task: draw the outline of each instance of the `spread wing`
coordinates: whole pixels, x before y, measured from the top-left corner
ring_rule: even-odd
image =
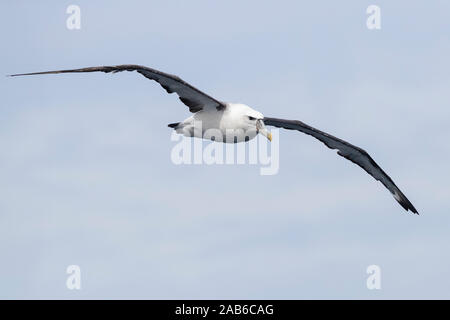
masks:
[[[414,213],[419,214],[412,204],[396,185],[392,179],[382,170],[366,151],[345,141],[314,128],[300,121],[294,120],[288,120],[265,117],[263,121],[266,125],[273,126],[290,130],[296,130],[312,136],[322,142],[328,147],[332,149],[337,149],[339,155],[351,161],[361,167],[369,174],[384,185],[389,190],[400,205],[406,210],[410,210]]]
[[[91,67],[76,69],[61,70],[40,72],[18,74],[10,75],[13,76],[38,75],[47,74],[72,73],[96,72],[113,73],[124,71],[136,71],[147,78],[157,82],[169,93],[175,92],[183,103],[188,106],[190,111],[194,113],[204,109],[205,108],[214,108],[220,110],[225,108],[225,104],[217,100],[197,89],[177,76],[169,74],[150,68],[138,65],[119,65],[115,66],[105,66]]]

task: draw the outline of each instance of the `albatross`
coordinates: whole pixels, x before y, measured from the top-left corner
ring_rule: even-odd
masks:
[[[172,123],[168,125],[179,133],[187,136],[213,140],[226,143],[237,143],[253,139],[256,135],[261,134],[271,141],[272,136],[265,126],[270,126],[302,132],[315,138],[325,144],[328,148],[337,150],[338,154],[359,166],[375,179],[381,182],[391,193],[397,202],[406,210],[418,214],[418,212],[412,204],[386,173],[372,158],[365,150],[350,143],[306,124],[298,120],[289,120],[270,117],[266,117],[261,113],[244,104],[223,102],[216,99],[194,87],[177,76],[143,66],[126,64],[128,65],[105,66],[16,74],[10,76],[42,75],[47,74],[103,72],[108,73],[115,73],[125,71],[136,71],[148,79],[158,82],[169,94],[176,93],[183,104],[187,106],[193,115],[180,122]],[[222,134],[206,137],[205,133],[212,130]]]

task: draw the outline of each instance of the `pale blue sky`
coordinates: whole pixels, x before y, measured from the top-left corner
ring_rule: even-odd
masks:
[[[395,181],[422,214],[418,217],[404,211],[380,183],[312,138],[296,132],[280,132],[280,170],[277,176],[260,176],[257,166],[176,166],[170,161],[171,131],[165,125],[188,117],[187,108],[152,82],[136,74],[89,74],[14,78],[0,77],[1,96],[0,115],[0,298],[358,298],[450,298],[449,214],[450,106],[450,3],[446,1],[280,1],[169,1],[128,1],[113,6],[109,1],[60,1],[59,2],[5,1],[0,4],[2,48],[0,56],[2,74],[127,63],[145,65],[176,74],[220,100],[246,103],[268,116],[298,119],[365,148]],[[366,288],[366,266],[377,263],[382,271],[382,290],[372,292]],[[79,264],[82,274],[82,291],[70,291],[65,287],[67,265]],[[81,30],[71,31],[66,28],[66,7],[72,3],[81,6]],[[381,6],[381,30],[371,31],[366,28],[366,7],[372,3]]]

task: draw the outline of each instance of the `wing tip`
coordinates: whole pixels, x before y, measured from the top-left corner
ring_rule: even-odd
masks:
[[[41,72],[25,73],[17,74],[13,74],[5,75],[8,77],[26,76],[32,75],[36,75],[45,74],[54,73],[54,71],[49,71],[51,72]]]
[[[415,207],[413,205],[407,198],[399,189],[397,193],[396,191],[393,195],[396,200],[406,211],[410,211],[415,214],[419,215],[419,213]]]
[[[414,214],[419,215],[420,215],[418,211],[416,209],[411,203],[409,207],[408,205],[407,209],[406,207],[405,210],[410,211]]]
[[[421,215],[419,213],[414,206],[410,203],[409,211],[410,209],[414,214],[419,215]]]

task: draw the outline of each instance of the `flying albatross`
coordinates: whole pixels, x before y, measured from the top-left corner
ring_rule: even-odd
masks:
[[[337,149],[338,154],[358,165],[374,178],[382,183],[392,194],[395,199],[406,211],[410,210],[417,215],[418,211],[396,185],[393,181],[371,157],[366,151],[332,135],[312,127],[298,120],[288,120],[268,117],[244,104],[228,103],[217,100],[194,87],[177,76],[139,65],[118,65],[116,66],[103,66],[75,69],[16,74],[10,76],[40,75],[45,74],[74,73],[96,72],[113,73],[125,71],[136,71],[151,80],[158,82],[169,94],[175,92],[193,115],[182,122],[174,123],[167,125],[183,135],[205,138],[205,133],[212,129],[221,133],[222,140],[217,139],[218,135],[211,136],[209,139],[227,143],[235,143],[250,140],[260,133],[272,141],[272,136],[265,126],[272,126],[292,130],[296,130],[314,137],[331,149]]]

